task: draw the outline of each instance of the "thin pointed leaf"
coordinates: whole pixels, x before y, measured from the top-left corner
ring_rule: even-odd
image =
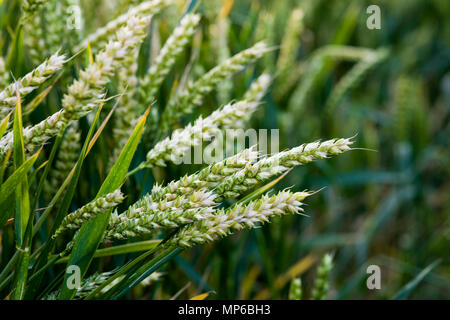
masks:
[[[402,300],[406,299],[413,290],[441,261],[442,260],[436,260],[419,273],[416,277],[407,284],[394,296],[393,300]]]
[[[16,186],[15,197],[15,224],[14,224],[16,244],[19,247],[23,247],[25,232],[28,222],[30,214],[30,208],[27,177],[25,174],[22,178],[20,183]],[[15,109],[14,124],[13,128],[14,138],[13,146],[14,144],[13,160],[15,169],[18,169],[25,161],[25,154],[23,138],[22,112],[21,107],[21,100],[19,95]]]
[[[7,115],[2,121],[0,125],[0,138],[3,137],[4,134],[7,128],[9,121],[11,113]]]
[[[40,150],[33,155],[33,156],[28,159],[16,170],[14,172],[0,187],[0,225],[3,225],[5,221],[9,218],[5,213],[6,213],[3,206],[7,201],[16,188],[18,184],[20,184],[25,176],[26,176],[34,164],[39,155]]]

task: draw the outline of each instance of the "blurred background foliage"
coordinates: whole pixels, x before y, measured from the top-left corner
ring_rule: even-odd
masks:
[[[232,98],[242,97],[252,80],[265,71],[276,76],[262,106],[252,118],[251,128],[279,129],[280,150],[316,140],[355,136],[355,150],[335,158],[294,169],[276,185],[278,189],[294,186],[293,190],[322,190],[307,201],[306,216],[286,216],[256,230],[244,231],[219,241],[183,252],[161,268],[158,281],[147,281],[132,290],[128,299],[189,298],[204,292],[212,292],[210,299],[287,299],[292,279],[301,277],[305,299],[310,297],[319,262],[325,253],[332,253],[333,261],[328,299],[392,299],[400,292],[413,299],[448,299],[450,295],[450,71],[450,2],[446,0],[365,1],[361,0],[204,0],[178,1],[178,5],[165,10],[152,22],[151,31],[140,53],[139,72],[143,73],[177,24],[183,12],[194,10],[202,14],[201,26],[195,36],[192,44],[164,82],[158,97],[158,106],[162,107],[184,74],[196,78],[220,62],[263,39],[275,49],[259,61],[220,85],[197,112],[185,119],[186,123],[202,114],[207,114]],[[102,157],[87,160],[73,205],[74,210],[93,197],[104,178],[109,155],[110,131],[107,127],[95,148]],[[121,190],[128,195],[124,208],[135,201],[157,181],[170,181],[189,171],[195,171],[199,166],[172,166],[164,169],[140,172]],[[140,1],[81,0],[87,35],[114,18],[127,7]],[[93,262],[91,270],[111,270],[124,264],[131,257],[115,256]],[[382,274],[381,290],[367,290],[367,266],[379,264]],[[381,10],[381,29],[369,30],[366,25],[368,5],[377,4]],[[31,115],[37,118],[53,113],[62,93],[57,91],[50,94],[41,114]],[[153,141],[147,141],[139,147],[134,164],[141,163]],[[8,30],[3,26],[13,22],[2,20],[2,32],[7,39]],[[417,276],[425,269],[430,272],[419,282]],[[417,284],[413,290],[401,291],[408,285]],[[12,249],[4,247],[2,253],[7,256]],[[437,261],[437,265],[430,271],[426,267]],[[17,77],[24,70],[13,70]]]

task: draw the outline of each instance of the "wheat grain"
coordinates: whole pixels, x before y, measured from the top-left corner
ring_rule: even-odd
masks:
[[[166,138],[155,145],[155,147],[148,152],[146,157],[146,161],[140,164],[139,168],[159,166],[165,166],[167,162],[176,162],[180,161],[188,150],[193,146],[198,145],[204,141],[208,141],[224,127],[231,125],[241,125],[245,119],[256,110],[258,104],[254,102],[248,102],[244,100],[231,104],[229,104],[214,112],[209,116],[203,119],[202,116],[193,123],[195,124],[190,124],[183,129],[179,129],[174,131],[171,136]]]
[[[211,192],[207,192],[204,190],[198,190],[186,196],[167,197],[159,201],[153,201],[151,195],[147,195],[137,203],[129,208],[126,212],[120,215],[115,215],[111,221],[109,226],[109,230],[104,238],[109,239],[118,239],[122,240],[142,235],[150,234],[155,231],[164,228],[175,228],[188,223],[201,220],[206,218],[214,212],[213,208],[217,205],[215,201],[215,195]]]
[[[76,291],[75,298],[80,299],[85,297],[109,278],[114,272],[105,272],[103,273],[95,273],[82,281],[80,288],[77,288]],[[57,300],[61,290],[56,290],[46,296],[43,300]]]
[[[300,278],[296,278],[292,280],[291,283],[289,290],[289,300],[301,300],[302,298],[302,282]]]
[[[134,126],[138,119],[137,107],[138,102],[135,96],[138,80],[137,75],[136,75],[138,66],[137,61],[139,51],[136,49],[133,55],[131,55],[126,59],[122,65],[122,67],[118,73],[119,82],[118,87],[119,92],[123,93],[120,100],[120,106],[116,109],[115,120],[115,126],[113,130],[113,139],[115,142],[115,148],[113,149],[113,153],[109,163],[109,167],[112,167],[119,155],[123,147],[126,143],[133,130]]]
[[[49,173],[49,183],[44,186],[44,189],[49,199],[54,194],[55,194],[66,178],[67,176],[75,165],[79,157],[80,143],[80,134],[77,123],[75,123],[68,127],[65,133],[57,156],[55,162],[54,168]]]
[[[128,23],[130,19],[138,17],[148,16],[157,14],[162,8],[172,3],[172,0],[153,0],[149,1],[146,1],[136,6],[131,8],[128,12],[120,16],[114,20],[109,22],[106,26],[99,28],[93,33],[86,38],[81,44],[74,48],[76,52],[86,47],[89,42],[92,50],[95,52],[101,48],[109,41],[114,38],[115,34],[120,28],[124,26]]]
[[[333,155],[337,155],[346,151],[351,150],[350,146],[353,142],[349,139],[334,139],[322,142],[316,142],[305,144],[287,151],[281,152],[269,157],[264,158],[253,164],[248,164],[245,168],[233,175],[223,180],[215,189],[216,193],[226,198],[234,198],[246,192],[260,183],[271,179],[279,175],[293,167],[306,164],[316,159],[323,159]]]
[[[312,294],[312,299],[317,300],[324,300],[329,289],[329,276],[332,270],[333,266],[333,261],[331,254],[325,254],[321,261],[317,271],[317,275],[315,280],[313,289]]]
[[[175,29],[164,45],[154,62],[146,76],[140,79],[140,101],[145,105],[149,105],[153,100],[161,84],[170,71],[176,60],[191,39],[196,27],[200,20],[200,15],[196,14],[188,14],[180,21],[180,25]]]
[[[34,13],[44,6],[44,5],[50,1],[51,0],[23,0],[22,3],[22,8],[25,13],[29,15]]]
[[[115,207],[123,201],[124,197],[119,188],[117,190],[104,196],[97,199],[91,202],[65,217],[58,228],[53,236],[55,238],[67,230],[75,230],[80,228],[83,224],[97,216],[108,211]]]
[[[201,244],[212,241],[225,236],[236,230],[240,230],[246,228],[254,228],[257,224],[267,222],[275,216],[290,214],[297,214],[303,211],[302,207],[302,201],[311,194],[307,192],[301,192],[293,193],[286,191],[282,191],[275,195],[270,197],[266,195],[259,199],[251,202],[247,205],[238,205],[227,210],[223,209],[217,210],[217,212],[206,219],[188,225],[183,228],[167,241],[166,246],[190,247],[196,244]]]

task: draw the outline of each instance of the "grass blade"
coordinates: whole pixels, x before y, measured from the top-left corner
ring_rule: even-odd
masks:
[[[8,126],[9,121],[11,113],[7,115],[2,121],[0,125],[0,138],[3,137],[4,134]]]
[[[27,175],[22,175],[20,183],[16,186],[15,197],[15,224],[14,222],[16,244],[18,247],[22,247],[24,243],[24,237],[30,214],[30,208],[28,188]],[[17,170],[25,161],[25,154],[23,136],[22,111],[21,108],[21,100],[18,94],[18,98],[15,111],[13,131],[14,135],[14,149],[13,156],[14,168]]]
[[[419,273],[415,278],[408,283],[394,296],[393,300],[402,300],[406,299],[413,290],[441,261],[442,260],[436,260]]]
[[[33,156],[28,159],[17,169],[14,172],[0,187],[0,225],[3,225],[8,218],[4,205],[6,205],[9,198],[16,188],[23,180],[23,179],[28,173],[34,164],[39,155],[40,150],[33,155]]]

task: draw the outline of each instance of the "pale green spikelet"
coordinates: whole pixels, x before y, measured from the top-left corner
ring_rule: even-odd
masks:
[[[27,23],[24,26],[24,43],[27,50],[27,54],[30,58],[33,64],[37,64],[41,61],[43,57],[47,56],[47,50],[45,41],[45,37],[46,33],[44,29],[42,15],[41,10],[38,10],[38,12],[28,17]]]
[[[72,121],[77,120],[96,108],[103,98],[104,94],[105,86],[114,74],[114,72],[127,57],[135,52],[135,48],[140,44],[145,35],[145,29],[149,22],[151,17],[131,17],[126,25],[117,32],[116,40],[108,43],[105,49],[96,56],[96,62],[88,66],[85,70],[80,72],[80,79],[73,82],[64,96],[62,104],[64,108],[36,125],[32,127],[24,128],[23,132],[24,142],[28,150],[30,150],[45,143],[48,139],[54,136],[68,125]],[[0,140],[0,159],[2,159],[7,152],[12,149],[13,137],[12,131]]]
[[[79,157],[80,143],[80,134],[77,123],[75,123],[68,127],[64,135],[62,142],[55,161],[54,169],[49,172],[49,183],[44,186],[45,191],[49,197],[57,191],[75,165]]]
[[[289,18],[281,45],[280,49],[280,53],[276,64],[280,79],[280,83],[283,83],[286,78],[286,75],[295,64],[296,55],[300,47],[300,38],[302,34],[303,30],[303,23],[304,11],[300,8],[295,8],[292,12]]]
[[[153,101],[160,86],[163,81],[169,73],[177,58],[183,51],[183,50],[190,41],[200,20],[200,14],[187,14],[180,22],[180,24],[172,33],[164,45],[152,66],[146,76],[140,79],[140,87],[139,91],[140,95],[140,102],[147,106]]]
[[[50,3],[50,0],[26,0],[22,2],[22,7],[24,14],[24,19],[26,23],[24,23],[24,42],[27,48],[27,53],[30,57],[33,64],[39,63],[42,59],[44,57],[48,56],[48,50],[45,39],[46,39],[47,33],[44,26],[43,13],[43,8]]]
[[[325,54],[322,49],[317,51],[309,60],[306,72],[303,76],[299,86],[296,89],[291,96],[289,101],[288,106],[290,113],[294,114],[302,110],[304,107],[308,93],[310,92],[314,85],[317,78],[320,74],[324,65],[324,59]]]
[[[65,39],[66,20],[63,14],[63,2],[59,0],[51,0],[44,10],[45,28],[46,26],[45,34],[46,52],[54,52],[60,49],[63,44],[62,39],[66,40]]]
[[[42,145],[52,137],[56,135],[67,126],[68,122],[62,109],[61,111],[55,113],[46,119],[37,124],[33,126],[24,128],[23,131],[23,136],[25,149],[30,152],[37,147]],[[0,139],[0,159],[3,159],[7,152],[13,149],[13,144],[14,138],[12,132],[8,132],[5,136]]]
[[[397,80],[397,84],[395,89],[394,96],[393,112],[394,120],[394,131],[396,139],[401,142],[407,141],[408,137],[408,130],[410,114],[409,105],[410,101],[411,89],[411,83],[407,77],[403,76]]]
[[[230,58],[231,54],[228,41],[229,32],[231,23],[228,18],[229,10],[225,2],[217,18],[215,17],[212,19],[217,19],[216,23],[211,25],[210,29],[211,37],[211,44],[213,48],[217,55],[218,60],[217,60],[219,64],[225,61]],[[231,79],[225,79],[217,89],[217,97],[219,105],[222,105],[226,103],[231,100],[231,92],[233,87],[233,83]]]
[[[47,3],[51,0],[23,0],[22,3],[22,8],[26,15],[32,14],[36,12],[41,8]]]
[[[335,45],[328,45],[315,51],[309,59],[305,73],[302,77],[302,80],[291,96],[288,103],[289,111],[293,114],[298,114],[305,106],[308,95],[314,87],[320,78],[325,67],[330,60],[331,59],[335,60],[358,61],[374,56],[374,51],[370,49],[347,46]]]
[[[269,51],[264,42],[259,42],[252,47],[243,51],[228,59],[208,72],[199,79],[193,83],[188,84],[188,87],[178,94],[168,104],[162,118],[162,124],[166,131],[174,125],[180,118],[183,115],[191,112],[194,107],[202,104],[204,96],[212,91],[217,85],[217,84],[233,75],[235,73],[244,69],[249,64],[257,60],[265,53]]]
[[[232,104],[229,104],[214,112],[209,116],[204,119],[201,117],[192,124],[187,125],[185,128],[176,130],[172,133],[171,137],[168,137],[156,144],[154,148],[150,150],[147,154],[145,162],[141,163],[140,168],[159,166],[165,166],[167,161],[176,163],[181,160],[187,151],[193,146],[199,145],[203,141],[208,141],[224,127],[232,124],[237,125],[241,124],[249,115],[255,111],[258,106],[255,102],[240,101]]]
[[[119,70],[118,75],[119,82],[118,87],[119,92],[123,94],[120,100],[119,105],[115,113],[115,126],[113,130],[113,141],[115,142],[115,146],[109,165],[111,168],[119,156],[122,149],[126,143],[133,130],[138,118],[138,114],[136,111],[137,102],[135,95],[138,80],[136,75],[138,66],[137,62],[138,54],[138,50],[136,50],[134,54],[129,56],[123,63],[122,68]]]
[[[67,41],[69,44],[70,48],[72,48],[81,41],[82,34],[84,29],[84,21],[81,12],[81,7],[80,0],[61,0],[63,7],[63,18],[66,22],[66,34],[68,37]]]
[[[45,46],[46,53],[50,52],[54,52],[61,48],[64,44],[67,48],[72,48],[73,46],[81,41],[81,35],[83,28],[83,21],[81,15],[79,14],[81,10],[79,0],[52,0],[43,10],[43,19],[45,23],[46,30],[43,36],[45,40],[46,48]]]
[[[392,113],[394,118],[393,129],[397,141],[403,143],[408,142],[420,149],[425,146],[429,137],[429,131],[428,126],[429,116],[426,107],[427,103],[426,102],[422,81],[418,78],[406,75],[402,75],[397,81],[394,94],[393,109]]]
[[[301,278],[296,278],[291,281],[291,282],[289,290],[289,297],[288,295],[289,300],[302,300],[302,283]]]
[[[275,26],[276,26],[274,14],[268,11],[264,11],[258,15],[258,19],[255,32],[255,40],[260,41],[264,40],[270,46],[274,45],[278,45],[276,38]],[[276,71],[275,68],[275,52],[269,52],[262,57],[262,62],[264,69],[268,70],[272,73]]]
[[[86,114],[95,108],[96,104],[102,97],[104,93],[104,87],[112,76],[115,70],[130,56],[134,56],[135,50],[145,36],[145,30],[150,20],[150,16],[145,17],[131,17],[126,25],[117,32],[116,40],[108,43],[103,51],[96,56],[96,62],[88,66],[85,70],[80,72],[80,79],[75,81],[69,88],[67,93],[63,99],[63,106],[70,118],[73,113],[76,118]]]
[[[321,262],[317,270],[317,275],[315,280],[313,289],[312,294],[312,300],[324,300],[329,289],[329,276],[332,270],[333,266],[333,259],[331,254],[325,254],[321,261]]]
[[[216,193],[226,198],[236,198],[254,187],[260,183],[272,179],[293,167],[306,164],[318,159],[323,159],[333,155],[337,155],[346,151],[351,150],[350,146],[353,142],[349,139],[340,138],[342,139],[334,139],[322,142],[316,142],[305,144],[289,150],[281,152],[269,157],[264,158],[253,164],[248,164],[245,168],[233,175],[223,180],[215,189]]]
[[[289,214],[298,214],[302,212],[302,202],[306,197],[310,196],[310,193],[304,192],[293,193],[286,191],[282,191],[273,196],[269,196],[265,195],[259,199],[251,202],[246,205],[239,204],[229,209],[221,209],[206,219],[185,226],[165,243],[166,246],[184,247],[188,247],[213,241],[228,235],[233,231],[238,231],[247,228],[253,228],[262,223],[268,222],[272,217]]]
[[[372,52],[365,57],[352,68],[338,83],[333,89],[326,103],[325,109],[326,107],[327,112],[331,113],[342,100],[346,93],[356,86],[366,74],[376,66],[382,62],[388,57],[389,51],[383,48],[376,51]]]
[[[15,106],[17,102],[17,93],[22,100],[26,95],[35,90],[57,71],[61,69],[66,61],[65,59],[65,55],[60,55],[59,53],[55,53],[36,68],[15,82],[6,87],[3,91],[0,92],[0,118],[5,117],[11,110],[10,106]]]
[[[142,199],[132,206],[124,213],[120,215],[115,215],[111,221],[105,239],[118,239],[122,240],[142,235],[150,234],[157,230],[165,228],[176,228],[188,223],[205,219],[213,213],[216,205],[214,193],[203,190],[198,190],[186,196],[167,197],[163,200],[156,202],[152,200],[151,194],[147,195]]]
[[[123,201],[124,197],[119,188],[117,190],[104,196],[97,199],[91,202],[65,217],[53,236],[54,239],[59,235],[67,230],[76,230],[80,228],[83,224],[97,216],[108,211],[115,207]]]
[[[245,94],[243,101],[244,100],[245,100],[249,102],[258,102],[262,100],[268,89],[270,85],[272,80],[270,75],[266,74],[262,74],[262,75],[258,77],[255,81],[253,81],[250,87]]]
[[[210,165],[196,173],[182,177],[178,180],[172,181],[165,186],[155,185],[151,192],[152,201],[159,201],[165,198],[172,197],[176,197],[176,195],[187,195],[197,190],[205,188],[211,188],[224,179],[238,172],[248,164],[253,162],[257,159],[258,153],[252,148],[244,150],[233,156],[227,158],[222,161],[216,162]]]
[[[0,90],[2,90],[9,84],[10,76],[10,75],[7,69],[6,68],[6,64],[3,58],[4,57],[0,57]]]
[[[109,41],[115,37],[115,33],[122,27],[126,25],[131,18],[141,17],[146,16],[154,15],[158,13],[162,8],[172,3],[172,0],[152,0],[143,2],[136,6],[131,8],[128,12],[109,22],[106,26],[99,28],[93,33],[86,38],[82,43],[75,48],[76,52],[86,47],[88,43],[89,43],[93,52],[95,52],[102,48]]]
[[[81,299],[85,297],[109,278],[114,272],[105,272],[103,273],[95,273],[87,278],[82,280],[80,288],[77,289],[75,296],[76,299]],[[46,296],[43,300],[57,300],[61,290],[56,290]]]
[[[222,161],[212,164],[196,173],[171,182],[165,187],[155,185],[150,193],[134,204],[124,213],[120,215],[113,213],[109,223],[107,238],[116,238],[123,239],[151,232],[162,227],[172,227],[192,221],[199,220],[211,213],[211,207],[215,206],[216,195],[209,192],[203,191],[207,188],[211,188],[221,180],[237,172],[244,167],[248,163],[254,161],[257,157],[257,152],[252,149],[246,149],[239,153]]]

